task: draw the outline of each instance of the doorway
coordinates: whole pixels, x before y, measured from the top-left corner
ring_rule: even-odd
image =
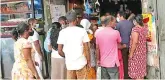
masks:
[[[136,14],[141,14],[142,13],[142,9],[141,0],[99,0],[101,13],[99,14],[104,15],[106,13],[110,13],[110,14],[115,16],[115,14],[119,11],[131,11],[132,14],[133,12],[136,16]]]

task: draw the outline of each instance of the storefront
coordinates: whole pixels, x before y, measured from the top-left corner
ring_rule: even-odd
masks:
[[[12,38],[11,33],[12,29],[16,28],[18,23],[25,21],[25,22],[30,18],[44,19],[42,0],[1,0],[1,15],[0,13],[1,18],[1,22],[0,31],[1,29],[0,37],[1,35],[0,39],[1,45],[0,49],[1,57],[0,55],[1,59],[0,61],[1,67],[0,72],[1,78],[7,79],[11,78],[11,72],[14,61],[14,56],[13,52],[14,40]],[[42,29],[42,24],[41,27]]]
[[[79,16],[82,17],[86,17],[90,19],[94,18],[94,20],[98,20],[101,16],[108,12],[112,15],[116,16],[115,14],[120,10],[127,11],[130,13],[152,15],[151,17],[154,18],[152,25],[153,26],[150,26],[151,31],[155,31],[154,34],[154,39],[156,39],[155,43],[157,43],[153,46],[155,46],[154,50],[151,50],[151,53],[156,54],[157,57],[158,53],[160,57],[156,58],[156,59],[160,59],[160,63],[157,62],[160,67],[158,69],[154,66],[150,65],[149,69],[150,69],[148,73],[153,73],[148,76],[148,78],[154,78],[159,79],[161,76],[161,78],[165,78],[163,75],[165,71],[164,66],[165,66],[164,59],[164,45],[161,43],[164,43],[165,38],[164,34],[165,34],[163,30],[164,30],[163,26],[165,25],[163,21],[165,21],[163,17],[164,17],[165,10],[161,9],[165,8],[164,4],[164,0],[1,0],[1,24],[0,28],[1,30],[0,37],[1,35],[0,42],[1,42],[0,51],[1,55],[0,56],[0,65],[1,63],[0,70],[0,78],[7,78],[5,79],[11,78],[11,72],[12,66],[14,62],[13,51],[13,44],[14,42],[11,37],[11,30],[16,27],[19,22],[23,21],[27,21],[28,18],[36,18],[40,20],[40,28],[38,29],[40,33],[43,41],[44,37],[41,35],[45,35],[46,34],[41,32],[47,31],[50,27],[49,24],[56,21],[61,16],[65,16],[66,12],[72,9],[76,10],[77,11]],[[154,55],[153,57],[152,55],[153,61],[155,61]],[[45,72],[44,76],[47,76],[47,72]],[[85,11],[86,15],[83,14]],[[93,23],[97,23],[96,21]]]
[[[128,10],[128,14],[130,13],[139,14],[143,14],[144,18],[144,21],[149,25],[148,27],[149,31],[148,36],[148,51],[147,69],[148,75],[145,77],[151,79],[156,79],[165,78],[163,75],[165,71],[165,69],[163,68],[165,65],[163,62],[164,61],[164,54],[165,53],[161,52],[165,50],[161,48],[165,45],[161,44],[165,39],[164,38],[164,31],[160,30],[163,29],[164,29],[162,24],[164,24],[163,22],[165,18],[162,18],[165,16],[161,16],[165,13],[164,10],[161,9],[165,8],[165,7],[163,4],[164,1],[162,0],[68,0],[67,3],[67,10],[75,9],[80,15],[84,12],[91,17],[96,17],[98,18],[108,12],[109,13],[112,15],[116,16],[117,11],[122,10],[127,12]],[[161,56],[162,54],[163,56]]]

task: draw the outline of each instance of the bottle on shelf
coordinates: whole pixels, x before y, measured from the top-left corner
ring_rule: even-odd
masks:
[[[25,11],[22,4],[20,6],[20,10],[23,11]]]
[[[13,7],[10,6],[9,9],[9,13],[12,13],[13,11]]]
[[[28,11],[28,7],[25,3],[23,6],[23,7],[25,11]]]
[[[7,7],[4,7],[4,12],[2,13],[6,13],[7,11]]]
[[[4,7],[1,7],[1,13],[4,13]]]
[[[10,12],[10,8],[8,6],[5,13],[9,13]]]

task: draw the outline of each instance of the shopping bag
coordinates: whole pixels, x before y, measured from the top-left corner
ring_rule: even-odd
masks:
[[[101,78],[101,67],[98,67],[97,70],[97,77],[96,75],[97,79],[98,80],[102,79]]]
[[[35,66],[38,74],[41,80],[44,80],[42,75],[41,68],[40,70],[39,66]]]

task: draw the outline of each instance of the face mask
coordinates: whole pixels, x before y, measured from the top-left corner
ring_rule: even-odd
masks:
[[[63,24],[61,25],[62,29],[66,28],[66,25]]]
[[[134,19],[133,24],[136,25],[136,21]]]
[[[34,32],[35,31],[32,31],[28,33],[30,34],[28,35],[33,36]]]
[[[39,24],[37,24],[36,23],[35,28],[39,28]]]
[[[118,23],[120,21],[121,20],[117,17],[116,19]]]

